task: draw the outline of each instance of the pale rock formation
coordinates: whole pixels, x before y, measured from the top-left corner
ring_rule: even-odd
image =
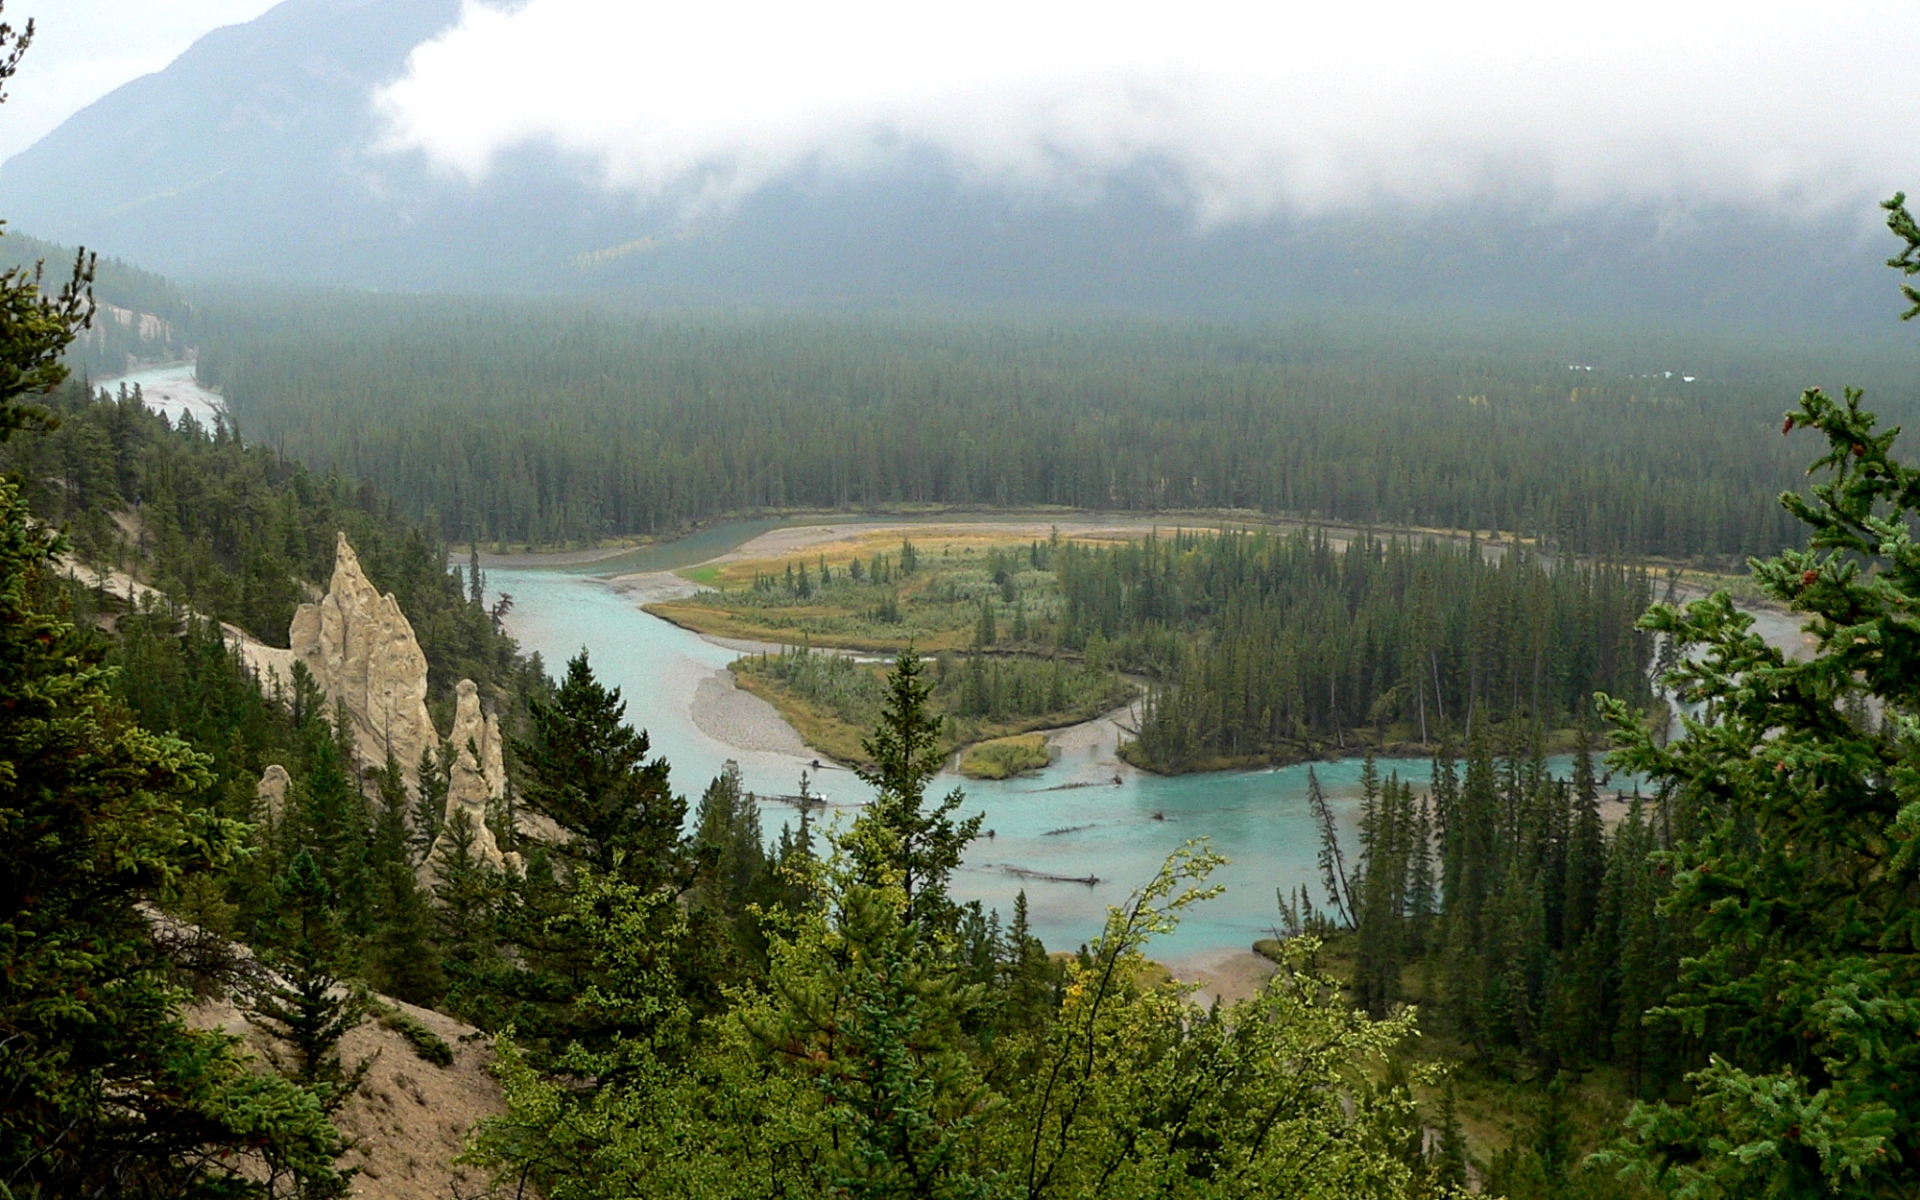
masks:
[[[409,793],[419,794],[418,767],[424,750],[444,753],[426,706],[428,663],[409,622],[393,595],[379,593],[366,576],[344,532],[336,540],[336,563],[328,592],[297,610],[289,631],[290,650],[268,647],[229,627],[229,636],[266,687],[277,677],[282,688],[291,682],[293,663],[303,663],[331,702],[343,703],[351,720],[359,768],[382,768],[390,751],[401,769]],[[517,866],[517,855],[503,854],[485,820],[489,802],[506,795],[503,742],[496,716],[483,711],[477,686],[468,679],[457,684],[455,722],[449,735],[447,822],[463,811],[474,830],[473,855],[496,869]],[[260,782],[260,802],[277,817],[284,807],[288,778],[282,767],[272,766]],[[431,882],[447,840],[444,833],[436,842],[422,870],[422,879]]]
[[[485,821],[489,802],[504,795],[506,785],[502,740],[495,714],[483,713],[476,684],[464,679],[456,687],[456,711],[448,743],[453,755],[448,772],[448,794],[444,822],[450,828],[457,813],[464,813],[475,835],[472,850],[475,857],[499,870],[517,857],[503,854]],[[450,845],[449,835],[443,831],[434,843],[422,872],[430,877]]]
[[[391,751],[411,789],[417,787],[417,768],[423,751],[439,743],[427,709],[427,662],[408,620],[392,594],[381,595],[366,576],[343,532],[336,541],[336,563],[328,593],[318,602],[299,606],[290,628],[291,658],[304,664],[331,701],[343,703],[351,716],[356,751],[362,767],[382,767]]]
[[[483,712],[477,686],[470,680],[463,680],[456,686],[456,711],[449,739],[456,755],[450,769],[450,798],[455,801],[480,803],[504,795],[506,782],[502,740],[496,715]]]
[[[258,784],[256,794],[259,811],[264,812],[271,823],[278,824],[284,815],[287,796],[291,782],[288,772],[280,764],[270,764],[265,770]]]

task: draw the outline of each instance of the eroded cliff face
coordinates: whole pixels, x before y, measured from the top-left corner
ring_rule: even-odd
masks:
[[[290,776],[283,766],[276,763],[267,766],[256,788],[256,801],[259,814],[264,816],[271,824],[277,826],[284,817],[288,793],[291,785]]]
[[[427,708],[427,661],[410,623],[392,594],[382,594],[369,582],[344,532],[336,540],[336,563],[328,592],[319,602],[298,607],[289,632],[293,660],[304,663],[331,701],[343,703],[351,716],[356,750],[362,766],[382,767],[391,751],[411,789],[416,787],[421,752],[439,745]]]
[[[410,794],[417,794],[422,751],[449,754],[446,822],[463,812],[474,832],[472,854],[495,869],[511,864],[513,856],[503,854],[484,820],[489,802],[506,795],[503,742],[496,716],[483,711],[477,686],[468,679],[457,684],[454,724],[444,746],[426,706],[428,663],[411,626],[393,594],[381,594],[367,577],[344,533],[336,540],[336,562],[329,589],[317,602],[300,605],[290,627],[288,651],[263,646],[233,631],[245,658],[267,686],[275,675],[283,687],[290,681],[293,663],[303,663],[329,700],[345,705],[353,730],[356,776],[383,768],[390,752],[397,761]],[[260,783],[263,808],[276,813],[285,803],[287,774],[276,765]],[[448,841],[443,833],[421,871],[430,879]]]
[[[485,821],[488,802],[505,794],[505,775],[502,740],[496,716],[482,712],[477,686],[471,680],[462,680],[456,688],[456,711],[447,748],[453,753],[448,772],[448,795],[442,833],[436,839],[421,872],[430,879],[453,846],[449,835],[457,814],[464,814],[473,834],[472,854],[497,868],[511,857],[503,855]]]

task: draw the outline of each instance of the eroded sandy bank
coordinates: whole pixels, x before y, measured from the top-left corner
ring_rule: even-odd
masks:
[[[1216,998],[1229,1005],[1253,997],[1276,970],[1274,962],[1246,950],[1215,950],[1177,958],[1161,960],[1175,979],[1199,985],[1192,997],[1193,1002],[1203,1007],[1210,1006]]]

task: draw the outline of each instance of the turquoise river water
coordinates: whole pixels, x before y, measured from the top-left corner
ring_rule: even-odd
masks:
[[[1177,933],[1154,946],[1156,956],[1189,956],[1246,948],[1278,923],[1275,891],[1309,884],[1319,903],[1318,836],[1307,804],[1307,766],[1160,778],[1112,762],[1114,732],[1109,724],[1101,737],[1077,736],[1054,764],[1038,775],[1000,782],[942,778],[938,787],[965,789],[964,813],[982,812],[991,835],[976,842],[952,885],[958,897],[978,899],[1009,917],[1017,891],[1026,889],[1034,928],[1051,949],[1070,949],[1098,934],[1108,905],[1123,903],[1183,841],[1204,837],[1231,862],[1214,874],[1225,893],[1189,912]],[[701,732],[691,714],[700,680],[724,669],[738,654],[654,617],[604,577],[615,572],[671,570],[707,560],[776,525],[772,521],[725,526],[673,544],[561,569],[492,569],[487,572],[488,589],[513,595],[508,627],[526,650],[540,652],[552,674],[584,646],[601,680],[623,689],[629,722],[648,731],[654,751],[669,759],[674,786],[692,800],[729,758],[739,763],[748,786],[761,795],[793,794],[812,757],[739,750]],[[1314,765],[1349,847],[1359,798],[1359,760]],[[829,766],[815,774],[815,790],[826,794],[832,804],[822,819],[847,821],[869,793],[851,772]],[[798,813],[779,802],[763,802],[763,821],[771,835]],[[1424,785],[1429,773],[1425,761],[1397,760],[1380,766]],[[1096,885],[1035,879],[1035,875],[1099,878]]]

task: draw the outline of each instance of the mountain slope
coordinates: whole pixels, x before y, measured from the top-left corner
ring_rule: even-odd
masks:
[[[866,305],[900,303],[1073,306],[1248,315],[1331,307],[1468,309],[1497,314],[1816,330],[1881,329],[1897,298],[1883,279],[1870,211],[1822,221],[1779,218],[1749,208],[1693,212],[1638,207],[1560,214],[1537,196],[1432,209],[1267,220],[1198,231],[1148,172],[1114,181],[1090,203],[1023,200],[960,182],[944,162],[907,156],[860,178],[799,174],[752,195],[736,211],[692,221],[597,188],[586,165],[540,145],[515,151],[479,186],[435,175],[419,155],[380,153],[368,96],[404,71],[409,50],[456,20],[459,0],[287,0],[253,22],[212,32],[163,71],[128,84],[83,111],[0,169],[0,210],[20,229],[64,242],[81,242],[184,279],[253,279],[391,288],[600,292],[664,303]]]
[[[392,215],[352,148],[364,145],[374,129],[364,100],[373,86],[400,73],[410,48],[455,20],[459,0],[287,0],[252,22],[216,30],[198,41],[165,70],[130,82],[83,110],[6,165],[0,194],[15,226],[56,241],[85,242],[168,273],[276,273],[284,244],[320,252],[363,239]]]

